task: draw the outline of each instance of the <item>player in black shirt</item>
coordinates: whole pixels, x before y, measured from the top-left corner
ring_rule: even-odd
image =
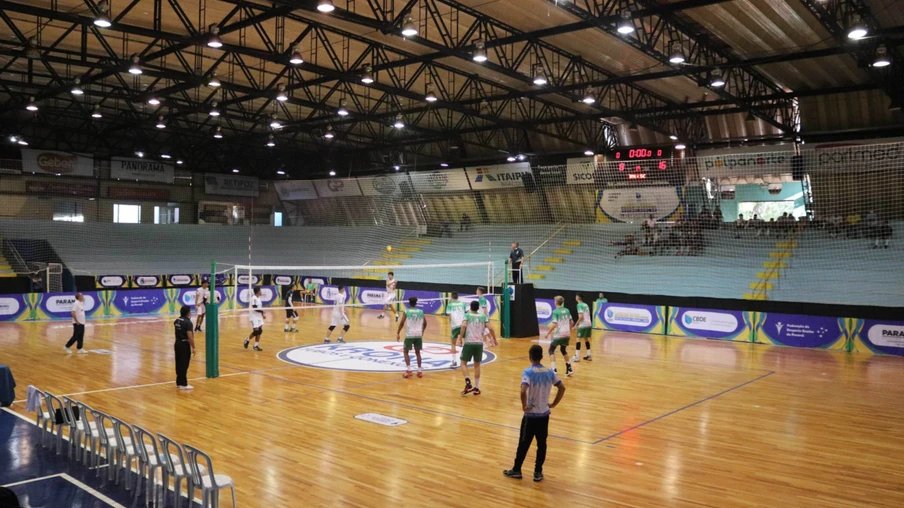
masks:
[[[288,285],[283,294],[284,305],[287,307],[286,314],[284,332],[298,332],[296,325],[299,314],[295,309],[295,301],[301,302],[297,297],[294,285]],[[292,326],[289,325],[290,319],[292,320]]]
[[[174,321],[175,337],[175,343],[174,345],[177,381],[176,379],[177,388],[183,390],[190,390],[194,388],[188,384],[187,375],[191,357],[196,353],[193,335],[193,323],[191,322],[190,315],[191,308],[187,305],[183,305],[180,310],[180,317]]]

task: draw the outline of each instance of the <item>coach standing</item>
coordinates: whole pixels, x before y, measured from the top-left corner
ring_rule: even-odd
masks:
[[[513,242],[511,246],[510,259],[510,263],[512,274],[512,282],[519,285],[523,279],[521,269],[524,256],[522,249],[520,249],[518,242]]]
[[[503,471],[504,476],[518,479],[522,478],[521,468],[532,441],[535,437],[537,441],[536,461],[533,478],[535,482],[543,480],[542,468],[545,461],[550,410],[558,405],[565,393],[565,386],[553,370],[542,365],[543,350],[540,345],[532,345],[529,350],[529,355],[532,365],[523,371],[521,386],[521,401],[524,414],[521,423],[519,443],[513,469]],[[549,397],[552,385],[556,387],[557,391],[554,401],[550,404]]]
[[[83,344],[85,328],[85,321],[84,296],[80,293],[76,293],[74,302],[72,306],[71,313],[73,325],[73,335],[66,344],[65,349],[66,353],[71,353],[70,347],[77,342],[77,352],[83,354],[87,353],[83,348]]]
[[[174,346],[176,369],[176,380],[177,388],[181,390],[190,390],[194,388],[188,384],[187,375],[191,357],[196,353],[193,335],[193,325],[190,319],[190,313],[191,309],[188,305],[183,305],[180,310],[180,317],[174,322],[175,336],[175,342]]]

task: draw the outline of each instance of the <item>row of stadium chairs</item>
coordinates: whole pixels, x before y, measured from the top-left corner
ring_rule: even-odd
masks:
[[[174,501],[176,508],[181,504],[182,480],[187,483],[187,506],[192,506],[195,488],[202,492],[202,507],[218,506],[219,490],[230,487],[235,507],[235,489],[233,480],[228,476],[214,473],[211,458],[199,449],[186,444],[181,445],[162,434],[155,435],[139,426],[130,424],[65,396],[61,397],[35,389],[41,405],[36,408],[36,425],[42,429],[42,447],[47,447],[47,437],[55,446],[57,455],[62,454],[63,440],[67,441],[67,457],[95,469],[99,477],[103,460],[107,467],[107,479],[119,484],[119,473],[124,473],[125,490],[131,490],[132,463],[135,462],[138,476],[134,494],[136,500],[141,493],[142,481],[146,487],[146,505],[151,500],[157,507],[158,487],[162,490],[164,507],[169,493],[169,477],[173,477]],[[158,486],[158,472],[162,481]]]

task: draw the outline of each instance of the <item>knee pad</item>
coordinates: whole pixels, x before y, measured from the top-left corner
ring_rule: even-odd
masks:
[[[335,328],[335,325],[333,325],[329,327],[328,329],[331,333]]]
[[[548,352],[549,355],[553,355],[555,352],[555,346],[553,346],[551,345],[548,351]]]
[[[347,324],[343,326],[343,331],[346,332],[349,330],[350,326]]]
[[[567,356],[567,350],[565,345],[564,344],[560,346],[561,355],[562,354],[563,356]]]

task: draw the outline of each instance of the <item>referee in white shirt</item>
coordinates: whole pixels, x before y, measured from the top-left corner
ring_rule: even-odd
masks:
[[[71,346],[77,343],[77,352],[83,354],[88,353],[82,349],[83,345],[85,327],[85,321],[84,296],[80,293],[76,293],[74,302],[72,306],[71,313],[73,325],[73,335],[66,344],[65,349],[66,353],[71,353]]]

